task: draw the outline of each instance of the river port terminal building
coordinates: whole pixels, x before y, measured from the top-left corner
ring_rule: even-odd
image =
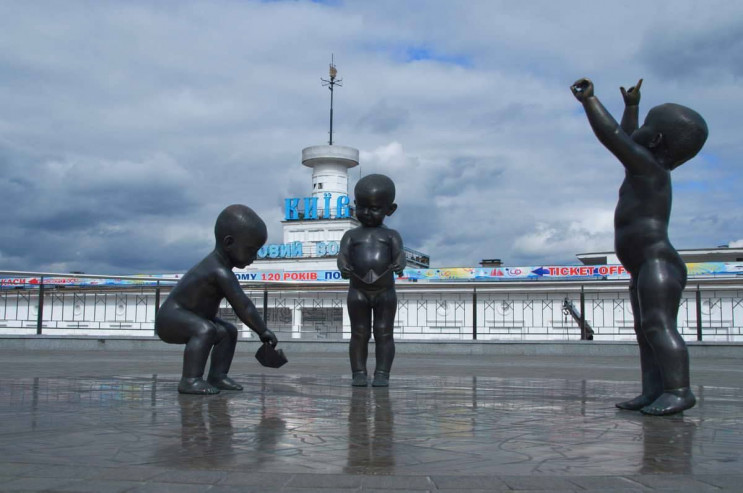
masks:
[[[398,302],[394,337],[403,340],[479,340],[502,341],[583,340],[612,341],[634,340],[633,319],[627,290],[628,276],[612,252],[578,253],[579,265],[505,266],[493,258],[476,267],[431,268],[429,255],[406,247],[407,269],[397,282]],[[348,170],[359,164],[359,150],[334,144],[304,148],[301,164],[312,169],[312,190],[309,196],[284,199],[283,243],[263,246],[254,265],[234,272],[279,339],[349,339],[350,325],[345,301],[347,285],[338,272],[336,262],[340,240],[346,230],[359,226],[348,191]],[[99,336],[154,336],[154,313],[180,275],[128,276],[113,279],[103,276],[0,271],[0,334],[45,334]],[[689,270],[689,282],[679,308],[678,329],[686,340],[743,342],[743,248],[720,247],[679,251]],[[250,330],[243,326],[225,302],[219,316],[237,324],[243,338],[255,337]]]

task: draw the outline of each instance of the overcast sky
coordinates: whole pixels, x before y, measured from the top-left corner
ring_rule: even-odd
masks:
[[[269,226],[269,242],[282,242],[283,198],[311,195],[311,170],[301,165],[302,148],[327,143],[329,91],[321,86],[333,53],[343,87],[335,90],[334,143],[360,149],[361,165],[350,172],[350,187],[364,173],[385,173],[397,183],[399,208],[387,224],[401,232],[405,245],[430,254],[435,267],[476,266],[482,258],[501,258],[507,265],[576,264],[576,253],[613,250],[613,213],[623,167],[597,141],[568,87],[582,75],[594,80],[597,95],[618,120],[624,107],[618,86],[629,87],[644,77],[640,118],[654,105],[672,101],[692,107],[705,117],[711,133],[702,153],[673,172],[674,200],[670,237],[677,249],[743,244],[743,3],[727,1],[434,1],[68,1],[0,1],[0,269],[111,274],[184,272],[212,249],[214,219],[227,204],[244,203],[257,211]]]

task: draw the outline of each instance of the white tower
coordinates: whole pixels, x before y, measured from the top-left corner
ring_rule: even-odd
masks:
[[[359,151],[355,148],[333,145],[333,91],[335,86],[342,86],[342,80],[337,78],[337,71],[331,60],[329,72],[330,80],[321,79],[331,93],[329,145],[309,146],[302,151],[302,164],[312,169],[312,196],[304,201],[304,210],[300,218],[298,208],[294,209],[294,203],[290,202],[284,225],[284,243],[300,242],[310,248],[303,248],[303,255],[311,257],[335,257],[338,252],[338,243],[346,231],[359,225],[352,212],[350,199],[348,195],[348,169],[359,165]]]
[[[305,218],[301,220],[284,221],[284,242],[289,243],[299,241],[306,245],[305,254],[313,257],[326,255],[335,256],[337,245],[333,244],[330,251],[318,251],[318,243],[339,242],[344,232],[359,225],[353,214],[343,217],[338,208],[339,201],[352,207],[353,203],[348,195],[348,169],[359,165],[359,150],[354,148],[334,145],[321,145],[304,148],[302,152],[302,165],[312,168],[312,199],[316,199],[317,219],[311,220]]]
[[[302,152],[302,164],[313,169],[312,180],[312,197],[317,198],[319,216],[324,216],[325,204],[330,203],[330,216],[337,217],[337,203],[340,196],[348,195],[348,169],[355,167],[359,164],[359,150],[354,148],[334,145],[321,145],[304,148]],[[328,201],[327,194],[331,194]]]

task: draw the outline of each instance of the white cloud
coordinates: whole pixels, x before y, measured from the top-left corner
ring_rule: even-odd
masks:
[[[566,258],[578,253],[584,253],[602,251],[613,251],[613,211],[584,211],[581,217],[574,221],[547,224],[543,223],[537,223],[532,231],[518,237],[514,240],[513,248],[528,257],[537,259],[542,258]]]

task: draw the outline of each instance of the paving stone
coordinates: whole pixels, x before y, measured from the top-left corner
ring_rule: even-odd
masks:
[[[257,493],[276,492],[280,492],[284,490],[280,487],[268,489],[262,486],[248,486],[226,485],[216,485],[209,488],[209,493]]]
[[[658,474],[654,475],[631,476],[628,478],[655,491],[676,491],[680,493],[687,493],[697,492],[701,493],[712,492],[719,492],[721,488],[704,482],[698,481],[689,475],[679,475],[675,474],[663,475]],[[743,484],[738,489],[743,491]]]
[[[361,488],[363,477],[350,475],[338,474],[296,474],[285,486],[291,488]]]
[[[585,490],[611,490],[636,489],[641,486],[637,483],[621,476],[572,476],[574,477],[565,478],[570,482]]]
[[[33,470],[25,473],[26,476],[67,479],[83,479],[90,478],[99,474],[98,468],[82,466],[52,465],[45,465],[41,467],[37,467]]]
[[[288,474],[256,473],[228,472],[225,478],[223,478],[216,486],[230,486],[251,487],[255,486],[263,488],[267,490],[274,489],[278,489],[282,487],[291,479],[292,475]]]
[[[142,466],[128,466],[122,468],[118,467],[108,468],[99,468],[93,479],[110,480],[121,480],[146,481],[154,477],[167,471],[168,469],[162,467]]]
[[[536,489],[529,488],[525,489],[520,489],[512,490],[507,490],[512,493],[586,493],[585,490],[572,488],[566,489],[560,488],[540,489]],[[599,493],[605,493],[602,489]]]
[[[29,473],[40,468],[37,464],[27,464],[11,463],[5,462],[7,463],[0,463],[0,475],[11,477],[16,477],[25,476]]]
[[[71,484],[82,486],[83,484],[82,480],[77,480],[73,481],[69,480],[62,480],[58,478],[48,478],[26,477],[13,480],[3,484],[2,487],[2,491],[6,492],[25,491],[42,491],[55,490]]]
[[[281,489],[281,493],[348,493],[356,491],[362,491],[360,486],[356,488],[347,487],[345,488],[331,488],[333,487],[321,488],[316,487],[298,488],[286,487]]]
[[[737,489],[739,490],[743,490],[743,475],[731,475],[723,474],[721,475],[695,475],[694,479],[701,482],[723,489],[732,491]]]
[[[364,476],[362,480],[362,486],[365,491],[375,488],[378,489],[404,489],[412,491],[428,490],[436,487],[429,477],[425,476],[399,476]]]
[[[115,481],[93,480],[81,480],[53,488],[56,492],[95,493],[120,493],[128,491],[135,487],[137,487],[139,483],[135,481]]]
[[[136,486],[126,491],[126,493],[200,493],[217,491],[211,485],[203,484],[184,484],[174,483],[152,482],[148,482]],[[243,493],[250,493],[250,491],[242,489]]]
[[[394,487],[381,489],[375,488],[368,488],[364,487],[360,490],[364,493],[427,493],[432,490],[412,489],[402,489]]]
[[[513,491],[506,485],[504,484],[494,488],[470,488],[458,490],[457,488],[437,489],[430,490],[433,492],[444,492],[448,493],[453,492],[460,491],[464,493],[496,493],[507,492],[511,493]]]
[[[180,469],[160,473],[152,477],[152,481],[162,483],[195,484],[207,484],[212,485],[216,484],[227,477],[228,473],[220,471],[212,471],[186,470]]]
[[[510,487],[502,480],[496,476],[449,476],[435,475],[430,478],[439,490],[468,490],[486,489],[492,491],[509,491]]]
[[[559,477],[527,476],[502,476],[499,478],[513,490],[520,491],[547,490],[560,491],[568,491],[578,489],[576,485],[570,482],[568,479]]]

